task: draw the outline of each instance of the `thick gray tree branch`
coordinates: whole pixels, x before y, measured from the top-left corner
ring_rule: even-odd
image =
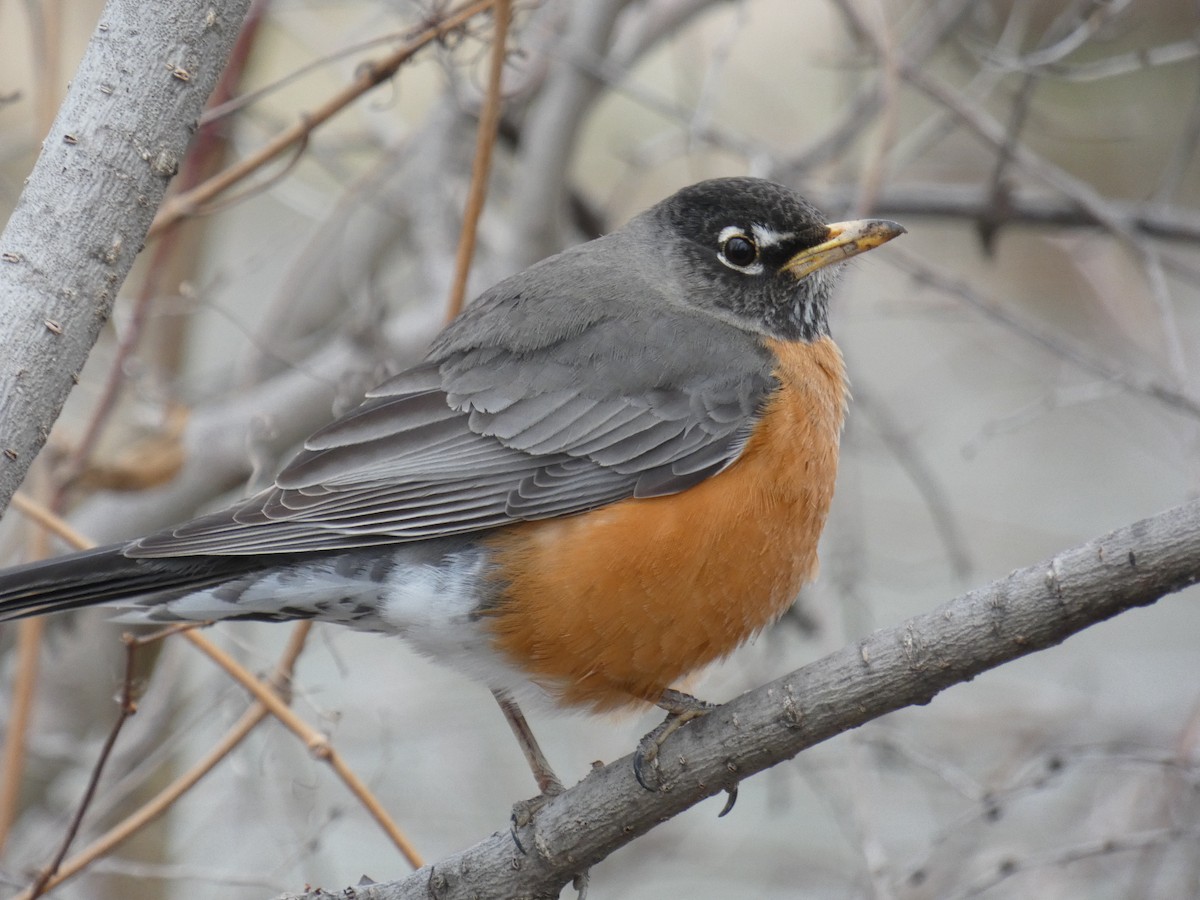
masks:
[[[956,598],[937,609],[887,629],[742,696],[676,733],[663,744],[660,790],[647,793],[634,779],[631,756],[592,771],[581,783],[548,802],[529,825],[517,831],[523,854],[507,829],[396,882],[354,887],[336,895],[319,889],[292,900],[328,900],[349,895],[361,900],[556,897],[575,872],[589,867],[672,816],[721,791],[820,742],[905,706],[924,704],[945,689],[1016,658],[1055,645],[1091,625],[1200,581],[1200,500],[1125,527]]]
[[[45,440],[111,309],[167,188],[187,148],[200,113],[225,64],[249,0],[214,0],[203,5],[179,0],[148,5],[134,0],[110,0],[14,211],[0,237],[0,399],[0,509],[4,509]]]

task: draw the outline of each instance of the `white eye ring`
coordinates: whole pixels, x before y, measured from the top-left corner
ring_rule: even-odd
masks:
[[[741,273],[751,275],[759,275],[765,270],[759,254],[758,243],[742,229],[736,226],[728,226],[722,230],[718,236],[718,244],[720,248],[718,252],[718,258],[724,265]],[[753,261],[747,264],[738,264],[727,257],[725,247],[733,239],[740,239],[748,243],[754,250],[754,256]]]

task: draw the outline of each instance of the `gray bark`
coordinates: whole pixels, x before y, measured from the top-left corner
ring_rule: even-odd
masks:
[[[0,461],[0,510],[7,504],[46,439],[104,323],[191,138],[200,113],[227,60],[250,0],[216,0],[202,5],[181,0],[148,4],[132,0],[109,1],[14,211],[0,237]]]

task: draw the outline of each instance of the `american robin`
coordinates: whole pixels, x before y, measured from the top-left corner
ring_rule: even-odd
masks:
[[[841,262],[902,234],[903,227],[880,219],[827,224],[816,209],[788,188],[752,178],[725,178],[686,187],[610,234],[545,260],[486,291],[437,338],[424,361],[378,386],[359,407],[311,436],[270,488],[231,507],[144,538],[0,571],[0,620],[115,602],[141,621],[282,620],[313,618],[401,636],[426,655],[474,674],[494,691],[545,793],[559,788],[515,703],[532,689],[565,706],[602,711],[635,704],[657,704],[669,717],[643,744],[642,760],[654,754],[664,733],[706,707],[673,687],[682,677],[726,655],[778,617],[817,570],[817,543],[831,501],[847,394],[842,356],[828,334],[827,303]]]

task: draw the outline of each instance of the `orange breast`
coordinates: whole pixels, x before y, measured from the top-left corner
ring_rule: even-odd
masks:
[[[499,649],[566,705],[610,709],[642,701],[655,702],[663,690],[697,668],[726,655],[785,611],[803,584],[817,573],[817,543],[832,498],[846,397],[843,361],[835,344],[828,337],[812,344],[769,342],[778,359],[776,375],[781,384],[738,461],[723,472],[680,494],[659,498],[627,500],[584,515],[514,525],[489,538],[498,577],[507,586],[486,619]]]

